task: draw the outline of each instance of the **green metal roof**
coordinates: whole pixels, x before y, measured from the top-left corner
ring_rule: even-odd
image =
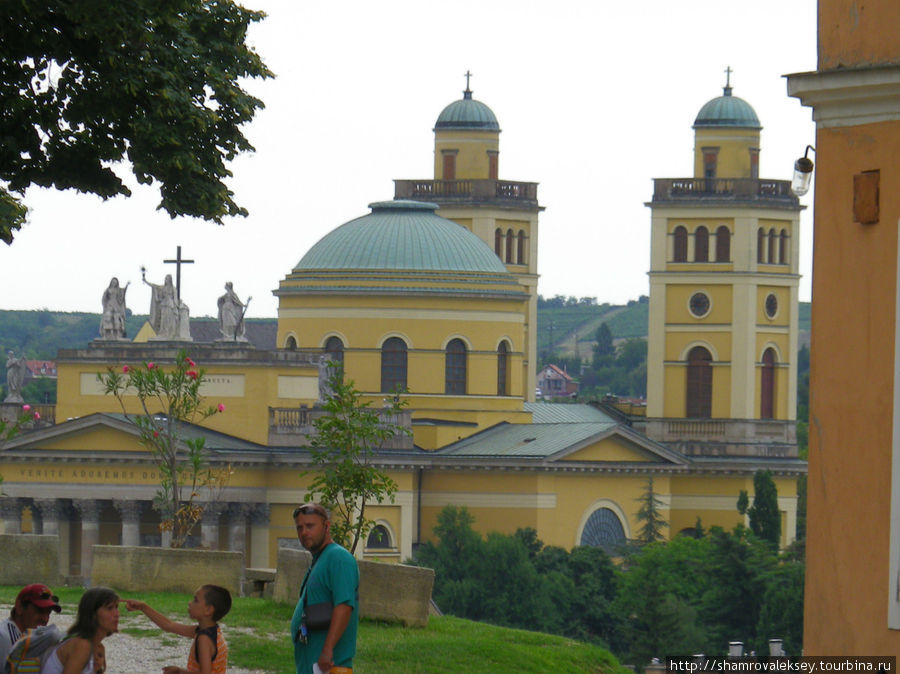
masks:
[[[598,435],[606,433],[616,428],[617,424],[611,421],[602,422],[521,424],[501,424],[437,451],[436,455],[464,457],[497,457],[546,458]]]
[[[459,224],[435,214],[437,204],[405,200],[370,203],[371,213],[348,222],[329,233],[313,246],[296,265],[293,271],[324,270],[403,270],[507,273],[506,268],[491,248],[475,235]]]
[[[499,124],[496,117],[489,107],[483,103],[472,98],[472,92],[467,87],[463,99],[455,101],[444,108],[440,114],[435,124],[434,130],[483,130],[500,132]]]
[[[756,113],[750,104],[741,98],[732,95],[732,87],[725,85],[724,90],[724,95],[708,101],[700,110],[694,122],[694,128],[717,127],[749,128],[758,129],[762,128]]]
[[[565,404],[542,402],[524,403],[525,411],[532,412],[533,423],[568,423],[591,422],[611,422],[615,420],[602,411],[590,405],[582,404]]]

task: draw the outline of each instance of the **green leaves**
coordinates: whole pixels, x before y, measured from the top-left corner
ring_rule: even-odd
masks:
[[[374,452],[396,435],[410,431],[392,421],[394,415],[403,409],[406,404],[395,397],[389,406],[380,412],[371,408],[370,404],[361,400],[362,394],[356,390],[352,381],[344,381],[342,367],[330,361],[327,380],[330,393],[322,406],[325,413],[313,420],[316,433],[311,443],[311,453],[314,470],[305,471],[300,475],[313,475],[305,499],[320,501],[332,510],[332,537],[353,552],[376,523],[365,516],[368,504],[389,500],[393,502],[398,486],[387,473],[373,463]]]
[[[213,415],[224,411],[224,406],[207,406],[200,393],[205,374],[182,348],[178,353],[173,367],[163,367],[154,361],[135,366],[124,365],[120,370],[109,368],[106,374],[97,375],[106,395],[115,395],[126,418],[138,431],[141,443],[151,454],[160,474],[160,488],[153,501],[162,518],[161,529],[172,532],[172,547],[181,547],[202,516],[204,506],[200,504],[201,492],[205,501],[216,500],[233,472],[229,466],[217,469],[209,467],[204,438],[183,438],[183,422],[198,423]],[[137,415],[129,411],[132,407],[125,399],[136,397],[143,413]]]
[[[32,184],[94,193],[104,198],[131,193],[111,169],[111,163],[129,160],[140,183],[160,182],[162,199],[159,206],[172,216],[189,215],[221,223],[224,216],[246,215],[222,181],[231,175],[225,162],[253,149],[240,130],[264,104],[239,86],[241,78],[273,76],[257,54],[245,45],[248,25],[265,17],[263,13],[247,10],[231,0],[123,0],[113,3],[75,3],[59,0],[40,3],[12,0],[0,5],[0,107],[5,112],[0,117],[0,238],[9,243],[27,214],[19,194]]]

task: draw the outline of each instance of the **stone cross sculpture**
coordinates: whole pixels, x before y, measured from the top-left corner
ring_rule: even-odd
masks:
[[[149,317],[149,321],[156,334],[154,340],[177,341],[192,341],[190,334],[190,326],[189,309],[186,304],[179,299],[170,274],[166,275],[164,283],[160,285],[148,282],[145,277],[145,268],[141,267],[142,281],[151,288],[151,301]]]

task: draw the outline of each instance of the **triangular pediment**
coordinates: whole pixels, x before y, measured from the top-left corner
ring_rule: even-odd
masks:
[[[682,456],[625,427],[618,425],[605,431],[583,439],[548,457],[548,462],[607,463],[663,463],[677,465],[687,464],[687,460]]]
[[[89,416],[72,420],[46,428],[21,434],[8,441],[0,451],[5,452],[31,451],[35,450],[67,452],[132,452],[146,454],[147,450],[139,443],[139,434],[133,425],[121,418],[104,414],[94,414]]]

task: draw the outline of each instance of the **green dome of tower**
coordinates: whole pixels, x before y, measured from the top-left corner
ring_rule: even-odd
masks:
[[[495,273],[507,273],[506,268],[491,248],[474,234],[459,224],[435,214],[437,204],[405,200],[370,203],[371,213],[347,222],[325,236],[306,253],[295,268],[295,272],[314,270],[399,270]]]
[[[468,87],[463,93],[463,99],[455,101],[444,108],[440,114],[435,124],[434,130],[479,130],[500,132],[499,124],[492,110],[485,104],[472,98],[472,92]]]
[[[726,83],[723,95],[707,102],[700,110],[694,122],[693,128],[716,127],[724,127],[758,129],[762,128],[758,118],[752,106],[744,100],[732,95],[732,87]]]

